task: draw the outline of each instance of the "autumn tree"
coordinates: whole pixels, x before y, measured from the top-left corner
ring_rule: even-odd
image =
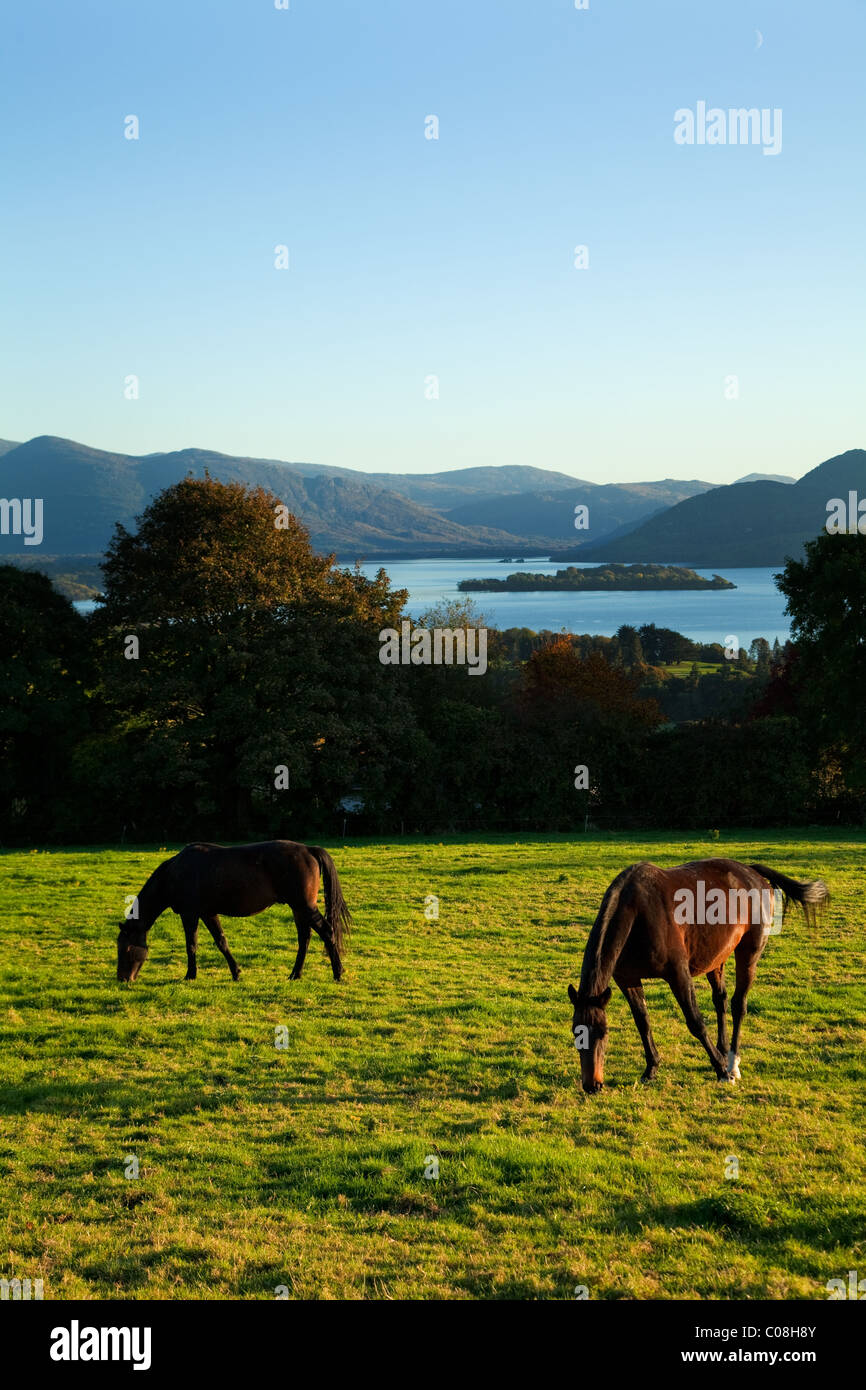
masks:
[[[111,717],[105,737],[82,752],[96,784],[104,786],[110,815],[136,833],[159,823],[181,834],[245,835],[257,829],[289,838],[336,816],[341,798],[354,792],[371,805],[388,800],[400,775],[400,739],[411,740],[411,710],[378,658],[380,629],[398,624],[406,591],[392,591],[383,570],[373,580],[313,552],[307,532],[270,492],[189,477],[154,498],[132,533],[119,526],[106,554],[104,599],[93,623],[99,654],[102,700]]]

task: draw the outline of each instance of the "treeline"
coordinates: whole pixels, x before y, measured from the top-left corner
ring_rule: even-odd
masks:
[[[528,571],[515,572],[503,578],[463,579],[457,585],[461,592],[533,591],[558,591],[717,590],[737,588],[732,582],[716,574],[710,579],[699,576],[695,570],[683,567],[656,565],[612,565],[580,568],[573,566],[557,570],[553,575]]]
[[[862,689],[864,602],[847,630],[831,624],[832,665],[821,653],[823,606],[863,583],[863,548],[856,537],[824,537],[806,563],[810,571],[786,570],[800,640],[783,649],[759,643],[730,661],[721,647],[696,645],[665,628],[623,628],[613,638],[489,630],[486,674],[473,677],[461,666],[383,665],[379,633],[400,625],[407,594],[392,589],[384,570],[371,580],[312,552],[306,531],[267,492],[190,478],[156,497],[132,534],[119,526],[104,562],[104,600],[85,618],[38,573],[0,566],[0,833],[6,843],[292,838],[494,829],[571,830],[594,826],[716,827],[861,820],[866,782],[853,688]],[[429,628],[481,624],[465,603],[426,614]],[[832,681],[833,721],[828,724],[819,684]]]

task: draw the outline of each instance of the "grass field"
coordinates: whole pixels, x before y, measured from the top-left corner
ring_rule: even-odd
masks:
[[[226,923],[228,941],[244,972],[238,985],[202,928],[197,982],[183,983],[186,962],[180,921],[169,912],[152,929],[150,958],[131,990],[114,979],[116,930],[125,902],[168,851],[151,848],[6,852],[0,859],[0,1020],[2,1028],[2,1275],[43,1279],[45,1298],[273,1298],[279,1285],[293,1298],[573,1298],[580,1284],[592,1299],[826,1298],[825,1281],[866,1267],[864,833],[811,831],[724,833],[717,839],[605,835],[330,844],[355,921],[344,981],[336,986],[320,949],[311,948],[302,982],[288,982],[297,940],[286,909]],[[744,1030],[741,1084],[719,1085],[663,983],[646,991],[663,1067],[651,1087],[638,1085],[644,1055],[625,1002],[615,990],[604,1094],[588,1098],[581,1092],[565,987],[579,976],[583,946],[605,886],[622,867],[642,857],[666,865],[716,855],[762,860],[799,878],[825,877],[834,897],[822,927],[811,931],[795,911],[761,960]],[[440,898],[439,921],[423,916],[427,894]],[[713,1016],[708,986],[697,987],[705,1017]],[[125,1177],[129,1154],[139,1161],[138,1179]],[[287,1051],[274,1046],[279,1026],[287,1028]]]

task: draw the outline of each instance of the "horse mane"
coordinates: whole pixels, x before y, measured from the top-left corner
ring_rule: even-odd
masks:
[[[607,987],[634,920],[633,914],[612,926],[613,920],[617,915],[623,890],[641,865],[634,865],[623,871],[615,878],[606,891],[585,947],[578,993],[581,999],[587,1000],[598,997]]]
[[[168,889],[169,867],[173,862],[169,859],[161,862],[153,871],[145,882],[137,895],[140,913],[142,918],[149,914],[150,910],[159,906],[159,911],[154,911],[153,921],[168,905]],[[149,930],[152,921],[147,924],[145,930]]]

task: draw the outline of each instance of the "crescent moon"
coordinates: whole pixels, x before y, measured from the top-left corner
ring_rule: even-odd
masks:
[[[756,30],[757,40],[756,47],[756,51],[762,46],[763,42],[763,36],[760,30]]]

